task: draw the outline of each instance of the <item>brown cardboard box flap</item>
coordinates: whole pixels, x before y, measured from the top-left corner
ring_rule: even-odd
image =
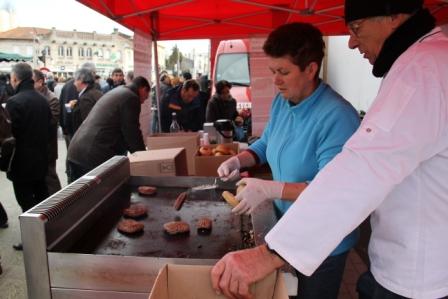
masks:
[[[160,270],[148,299],[224,299],[222,295],[218,296],[212,288],[210,274],[212,266],[199,266],[183,265],[167,264]],[[288,299],[288,297],[281,273],[274,272],[261,281],[258,282],[251,287],[252,294],[255,294],[255,299]]]
[[[181,133],[165,133],[153,134],[146,138],[146,144],[149,150],[172,148],[177,148],[181,147],[185,148],[186,152],[187,163],[188,169],[188,175],[195,175],[194,162],[194,158],[197,147],[199,144],[199,133],[195,132],[183,132]]]

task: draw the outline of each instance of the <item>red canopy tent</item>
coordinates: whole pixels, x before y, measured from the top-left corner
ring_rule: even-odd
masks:
[[[313,23],[326,35],[341,35],[347,33],[343,18],[343,0],[238,0],[108,0],[76,0],[123,25],[133,31],[138,30],[148,33],[158,40],[195,39],[230,39],[261,35],[266,35],[273,29],[282,24],[299,21]],[[440,23],[448,23],[448,0],[428,0],[424,2]]]
[[[344,21],[344,0],[203,0],[76,0],[81,3],[134,31],[150,34],[153,41],[162,40],[197,39],[211,39],[210,66],[213,68],[215,54],[219,40],[266,36],[275,28],[285,23],[298,22],[306,22],[314,24],[326,35],[339,35],[348,34]],[[439,24],[448,23],[448,0],[425,0],[425,4],[436,18]],[[157,61],[157,46],[154,42],[155,57]],[[154,69],[157,77],[159,73],[157,63]],[[155,80],[158,90],[159,79]]]

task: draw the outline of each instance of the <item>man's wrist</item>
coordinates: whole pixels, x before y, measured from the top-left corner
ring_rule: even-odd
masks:
[[[276,266],[276,268],[278,268],[282,266],[286,263],[286,261],[278,252],[271,248],[270,248],[268,244],[267,243],[263,246],[267,252],[273,259]]]

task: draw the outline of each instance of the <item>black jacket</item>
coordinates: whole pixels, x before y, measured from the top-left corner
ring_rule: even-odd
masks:
[[[10,114],[12,125],[12,133],[16,140],[16,151],[12,163],[11,170],[7,175],[10,180],[15,181],[31,181],[44,179],[47,173],[48,161],[48,147],[51,129],[51,121],[52,115],[46,98],[34,89],[34,84],[32,80],[25,80],[20,83],[16,90],[16,94],[7,101],[6,108]]]
[[[73,123],[72,121],[73,127],[73,132],[76,132],[82,123],[87,117],[93,107],[103,94],[100,90],[99,90],[91,83],[86,89],[79,97],[78,101],[72,111]]]
[[[145,150],[145,146],[140,128],[139,118],[141,106],[137,92],[125,86],[120,86],[110,91],[102,97],[95,105],[87,117],[76,132],[70,143],[67,156],[69,161],[80,165],[88,169],[92,169],[106,161],[115,155],[125,155],[127,151],[133,152],[141,150]]]
[[[78,100],[78,92],[74,84],[74,78],[65,83],[63,87],[59,98],[60,106],[60,125],[62,129],[64,135],[68,135],[72,136],[74,133],[72,113],[67,111],[65,104],[73,100]]]
[[[171,89],[170,89],[162,100],[161,105],[161,122],[162,132],[169,132],[172,119],[172,112],[176,112],[177,121],[183,131],[197,131],[202,129],[204,120],[204,110],[202,106],[202,102],[200,96],[196,96],[191,103],[185,103],[182,99],[180,93],[181,93],[182,85]]]
[[[236,107],[236,101],[233,97],[231,100],[224,100],[220,99],[216,93],[208,103],[206,111],[206,122],[214,122],[219,119],[225,119],[234,120],[238,115]]]

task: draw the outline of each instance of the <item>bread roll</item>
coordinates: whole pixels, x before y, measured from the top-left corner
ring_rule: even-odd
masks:
[[[224,191],[222,194],[222,196],[228,204],[229,204],[233,207],[236,207],[239,203],[239,201],[235,198],[233,194],[228,191]]]

